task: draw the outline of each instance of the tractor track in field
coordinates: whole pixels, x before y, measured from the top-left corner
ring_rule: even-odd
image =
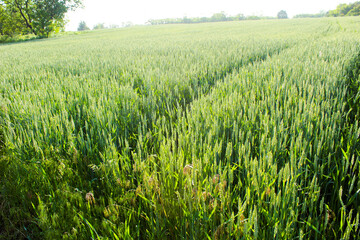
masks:
[[[166,138],[170,138],[173,134],[170,126],[177,122],[179,120],[179,116],[183,116],[187,114],[187,109],[193,102],[210,94],[216,87],[216,85],[222,82],[230,75],[240,70],[240,69],[256,63],[263,62],[275,55],[279,54],[285,50],[293,47],[297,45],[298,43],[290,45],[286,45],[279,48],[275,48],[262,53],[251,56],[247,59],[237,62],[231,63],[223,69],[221,70],[209,72],[205,71],[207,73],[190,80],[191,89],[195,90],[200,89],[192,98],[186,99],[183,101],[178,98],[173,99],[165,105],[158,104],[159,108],[158,111],[163,113],[157,117],[163,116],[167,119],[167,123],[169,132],[167,133]],[[153,127],[156,123],[156,119],[154,119],[153,122],[148,122],[149,129],[146,130],[154,133],[154,127]],[[139,94],[144,93],[137,83],[135,90]],[[136,146],[138,141],[135,141],[131,147],[135,152]],[[153,149],[153,154],[157,154],[160,149]],[[160,102],[163,102],[163,99],[159,99]],[[133,150],[129,153],[132,155]],[[180,110],[181,114],[177,114]],[[151,149],[151,147],[147,147],[147,149]],[[138,133],[133,133],[138,135]],[[162,141],[158,139],[157,141]],[[173,96],[176,94],[172,94]]]

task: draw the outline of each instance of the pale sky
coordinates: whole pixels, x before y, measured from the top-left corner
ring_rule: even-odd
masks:
[[[280,10],[285,10],[289,17],[302,13],[318,13],[323,10],[326,11],[336,8],[337,4],[348,3],[356,1],[332,0],[234,0],[130,0],[126,1],[122,0],[84,0],[84,8],[67,14],[67,19],[69,22],[66,26],[66,30],[75,32],[80,21],[85,21],[88,26],[92,29],[95,24],[100,23],[104,23],[107,25],[116,24],[121,26],[123,22],[131,22],[135,24],[143,24],[150,19],[175,18],[190,17],[209,17],[213,14],[223,11],[229,15],[235,15],[241,13],[247,16],[251,15],[276,16]]]

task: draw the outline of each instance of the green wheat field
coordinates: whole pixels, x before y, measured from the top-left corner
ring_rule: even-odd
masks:
[[[360,239],[360,17],[246,21],[202,24],[145,26],[69,34],[49,39],[0,45],[0,239],[309,239]]]

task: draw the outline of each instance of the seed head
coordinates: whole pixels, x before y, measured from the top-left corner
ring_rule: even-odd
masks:
[[[183,174],[185,175],[189,175],[190,174],[192,169],[193,169],[193,167],[190,163],[189,165],[186,165],[183,169]]]
[[[93,193],[89,192],[88,192],[85,197],[86,201],[90,203],[91,204],[95,204],[95,199]]]

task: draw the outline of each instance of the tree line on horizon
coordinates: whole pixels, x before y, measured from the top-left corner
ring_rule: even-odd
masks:
[[[79,25],[78,26],[77,31],[87,31],[92,30],[109,29],[114,29],[122,27],[129,27],[133,26],[133,23],[129,21],[127,22],[123,22],[120,27],[120,25],[116,24],[105,25],[105,23],[98,23],[94,25],[92,29],[87,25],[85,21],[80,21]]]
[[[250,20],[271,19],[276,19],[276,17],[262,16],[246,16],[242,14],[238,14],[234,16],[227,16],[226,12],[221,11],[223,12],[213,14],[213,16],[209,17],[204,17],[190,18],[186,17],[180,18],[154,19],[148,20],[147,24],[155,25],[164,24],[189,23],[215,22],[230,21]],[[94,25],[93,30],[112,28],[119,28],[119,25],[111,25],[108,27],[102,23]],[[78,26],[78,31],[85,31],[92,30],[87,25],[85,21],[81,21]],[[286,11],[282,10],[278,13],[277,18],[284,19],[288,18]],[[133,25],[131,22],[122,23],[122,27],[129,27]]]
[[[147,22],[152,25],[166,24],[189,23],[219,22],[222,21],[233,21],[250,20],[273,19],[287,19],[288,17],[286,11],[282,10],[278,12],[277,17],[263,16],[258,16],[254,15],[250,16],[246,16],[243,14],[238,14],[234,16],[229,16],[224,12],[216,13],[210,17],[198,17],[190,18],[186,17],[180,18],[153,19],[152,19]],[[322,10],[320,13],[312,14],[299,14],[294,16],[294,18],[310,18],[331,17],[354,16],[360,16],[360,1],[355,2],[347,4],[339,4],[335,10],[331,10],[327,12]]]
[[[223,12],[213,14],[211,17],[198,17],[190,18],[186,16],[182,18],[176,18],[156,19],[152,19],[148,20],[148,24],[154,25],[165,24],[190,23],[197,23],[214,22],[233,21],[250,20],[271,19],[275,19],[275,17],[261,16],[246,16],[243,14],[238,14],[234,16],[228,16],[225,12],[221,11]]]

